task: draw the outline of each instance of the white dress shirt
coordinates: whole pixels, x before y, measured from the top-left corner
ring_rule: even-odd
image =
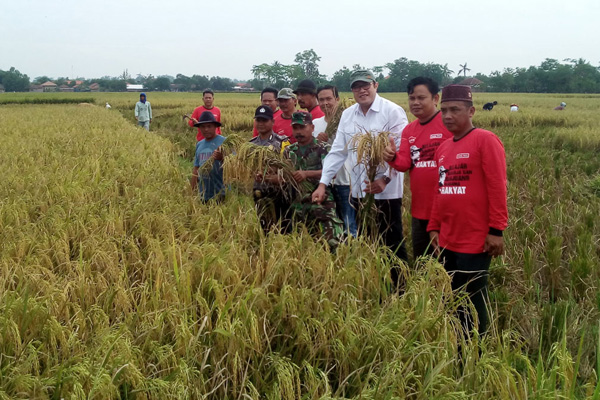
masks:
[[[354,104],[343,112],[331,150],[324,160],[321,183],[328,185],[346,161],[350,158],[350,166],[349,174],[352,197],[361,198],[365,196],[365,180],[368,180],[365,166],[357,163],[357,156],[356,149],[351,148],[351,141],[354,135],[362,134],[366,131],[375,132],[390,131],[398,149],[400,145],[401,132],[408,123],[405,111],[398,105],[376,94],[374,101],[365,115],[358,104]],[[387,175],[391,180],[387,185],[383,192],[374,195],[376,200],[385,200],[402,198],[403,192],[403,174],[390,167],[387,164],[378,168],[375,180]]]
[[[350,157],[348,157],[342,168],[340,168],[335,177],[334,181],[334,185],[342,185],[346,186],[350,185],[349,170],[353,167]],[[325,131],[328,124],[325,120],[325,116],[317,119],[313,120],[314,127],[313,136],[316,138],[318,134]],[[332,144],[333,142],[328,143]]]

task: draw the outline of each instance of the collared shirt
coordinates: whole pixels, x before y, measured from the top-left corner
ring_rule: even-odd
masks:
[[[346,186],[350,185],[349,175],[349,171],[352,167],[351,160],[349,156],[341,169],[338,172],[335,177],[334,185],[341,185]],[[313,137],[317,137],[321,133],[325,132],[328,124],[325,120],[325,117],[321,117],[313,120],[314,129],[313,133]],[[333,143],[334,138],[330,138],[327,143],[330,145]]]
[[[343,112],[332,148],[324,161],[322,177],[320,182],[328,185],[344,164],[347,158],[350,158],[352,167],[349,172],[352,196],[356,198],[364,197],[365,180],[368,180],[365,166],[357,163],[356,149],[351,148],[351,139],[358,134],[362,134],[366,131],[379,132],[387,131],[391,133],[398,149],[400,145],[401,132],[408,123],[405,111],[398,105],[376,94],[374,101],[365,116],[360,108],[359,104],[352,105]],[[386,165],[378,168],[375,180],[387,175],[391,180],[382,193],[375,194],[375,199],[382,200],[402,198],[403,190],[403,174]]]
[[[143,122],[148,121],[152,119],[152,110],[151,105],[149,101],[144,102],[143,104],[140,100],[136,103],[135,110],[135,116],[139,118],[138,119],[139,122]]]

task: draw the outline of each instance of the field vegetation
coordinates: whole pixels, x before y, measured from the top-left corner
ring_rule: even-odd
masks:
[[[390,293],[389,268],[396,263],[388,251],[361,238],[342,245],[333,256],[301,226],[289,235],[262,232],[248,192],[234,186],[223,204],[201,204],[188,186],[196,133],[180,117],[202,103],[200,93],[148,93],[155,114],[150,134],[134,125],[133,113],[136,93],[93,93],[93,107],[74,104],[24,104],[77,99],[90,104],[90,94],[0,94],[0,320],[0,398],[181,399],[448,399],[600,399],[600,223],[600,116],[600,95],[476,94],[476,125],[496,132],[506,147],[509,185],[509,227],[505,234],[506,255],[491,264],[492,328],[490,334],[467,343],[460,340],[453,311],[465,298],[459,293],[451,293],[448,276],[435,260],[425,259],[412,268],[405,267],[406,291],[403,297]],[[233,133],[250,137],[258,94],[217,94],[215,104],[221,108],[225,135]],[[384,95],[408,110],[405,93]],[[479,111],[486,101],[499,101],[492,112]],[[568,104],[565,112],[551,110],[563,100]],[[519,113],[508,112],[513,101],[520,105]],[[404,209],[410,210],[408,189]]]

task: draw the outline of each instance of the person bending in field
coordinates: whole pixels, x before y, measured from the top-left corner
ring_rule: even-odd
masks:
[[[291,88],[283,88],[278,92],[277,99],[278,104],[281,111],[281,114],[274,118],[274,125],[273,129],[276,134],[288,137],[290,143],[294,143],[296,141],[293,134],[292,125],[291,127],[292,114],[296,111],[297,99]]]
[[[294,178],[299,188],[298,192],[291,204],[290,210],[293,222],[303,222],[312,234],[323,237],[329,245],[332,252],[335,251],[343,235],[343,223],[338,218],[335,211],[335,202],[330,188],[326,188],[325,199],[319,204],[312,203],[312,193],[319,183],[324,159],[328,152],[329,145],[318,141],[313,136],[314,127],[311,115],[306,112],[295,112],[292,117],[293,132],[297,142],[285,148],[284,157],[290,160],[295,169]]]
[[[210,89],[205,89],[203,92],[203,101],[204,105],[196,108],[193,112],[191,116],[188,121],[188,125],[191,127],[198,127],[196,139],[199,143],[204,137],[202,131],[197,124],[199,120],[200,115],[205,112],[208,111],[212,113],[216,121],[220,123],[221,121],[221,110],[213,105],[214,103],[214,92]],[[221,131],[220,126],[217,130],[217,135],[221,135]]]
[[[453,138],[440,144],[433,159],[439,167],[440,179],[434,198],[428,226],[432,245],[450,275],[453,289],[462,289],[467,292],[475,308],[479,324],[477,328],[480,334],[484,334],[488,326],[488,271],[492,257],[501,256],[504,248],[502,235],[507,226],[508,215],[507,206],[507,177],[504,147],[499,138],[492,132],[474,127],[471,120],[475,112],[470,86],[450,85],[443,88],[441,104],[442,120],[447,129],[453,134]],[[459,316],[468,334],[476,327],[475,317],[466,309],[460,309]]]
[[[227,138],[217,134],[217,130],[221,125],[210,111],[205,111],[199,117],[196,124],[203,134],[203,139],[198,142],[197,141],[191,183],[192,188],[198,191],[203,201],[206,202],[214,198],[218,201],[223,201],[225,194],[225,189],[223,181],[223,171],[222,167],[223,155],[219,148]],[[201,171],[205,163],[209,162],[209,159],[212,163],[212,167],[205,171]]]
[[[140,93],[140,100],[136,103],[135,108],[134,114],[139,126],[140,126],[149,131],[149,127],[152,120],[152,110],[150,102],[146,98],[146,93]],[[110,107],[107,102],[108,107],[106,108],[110,108]]]
[[[441,112],[436,108],[439,101],[439,84],[430,78],[422,77],[416,77],[409,82],[407,88],[409,108],[411,112],[417,119],[403,129],[400,148],[396,151],[395,143],[391,140],[383,155],[384,160],[388,162],[390,166],[401,172],[409,171],[410,177],[412,228],[412,239],[413,255],[416,260],[420,256],[433,254],[433,249],[430,245],[430,238],[427,231],[434,195],[433,190],[438,182],[438,169],[434,157],[436,151],[440,144],[452,137],[452,133],[443,125]]]
[[[313,119],[321,118],[325,115],[318,103],[317,94],[317,86],[311,79],[306,79],[301,81],[298,85],[296,89],[293,93],[296,94],[300,108],[306,109],[311,115]]]
[[[270,107],[273,112],[273,119],[274,119],[281,114],[281,110],[278,107],[277,99],[278,91],[277,89],[271,87],[267,87],[261,91],[260,99],[261,99],[261,105]],[[259,134],[255,122],[253,130],[253,137],[257,137]]]
[[[559,106],[555,107],[554,110],[565,110],[567,105],[565,102],[561,102]]]
[[[336,212],[339,218],[343,221],[345,233],[357,237],[356,211],[353,207],[350,201],[350,185],[349,170],[353,167],[349,157],[335,176],[332,189],[336,205]],[[335,134],[330,137],[325,132],[330,121],[336,113],[340,100],[337,87],[330,85],[326,85],[318,88],[317,93],[319,104],[325,115],[320,118],[313,119],[314,130],[313,135],[317,140],[327,143],[331,145],[335,138]]]
[[[256,175],[255,182],[253,188],[253,195],[257,212],[259,216],[261,226],[266,234],[271,228],[281,220],[283,231],[286,231],[289,225],[286,217],[289,206],[289,202],[284,193],[280,185],[269,182],[270,176],[263,176],[262,172]],[[268,147],[279,154],[289,145],[289,139],[285,136],[279,136],[273,132],[273,112],[271,108],[265,105],[257,108],[255,112],[255,126],[259,134],[249,141],[255,145]]]
[[[494,106],[498,104],[497,101],[493,101],[495,102],[489,102],[484,104],[483,109],[483,110],[487,111],[491,111],[494,107]]]

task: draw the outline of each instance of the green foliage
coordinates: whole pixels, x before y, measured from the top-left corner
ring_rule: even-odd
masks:
[[[29,78],[27,75],[23,74],[12,66],[8,71],[4,71],[0,70],[0,84],[3,85],[6,92],[24,92],[29,90]]]

